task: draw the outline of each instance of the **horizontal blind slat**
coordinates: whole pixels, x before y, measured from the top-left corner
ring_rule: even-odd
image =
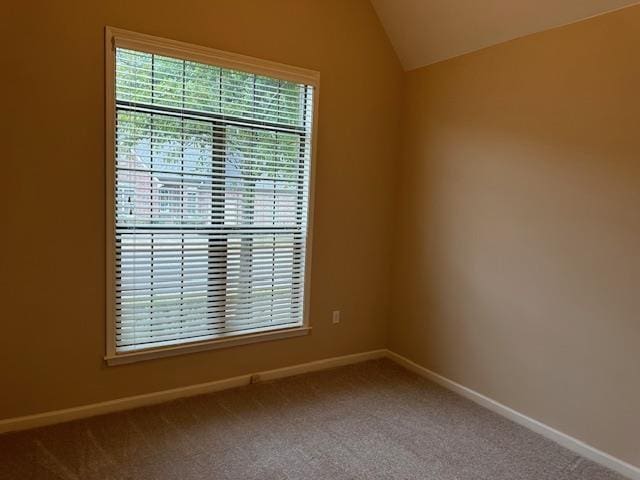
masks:
[[[313,109],[313,87],[189,61],[116,48],[115,215],[115,271],[116,351],[126,351],[191,342],[282,325],[285,329],[302,323],[304,298],[305,261],[311,151],[311,113]]]
[[[250,333],[259,329],[263,329],[267,327],[277,327],[288,328],[297,326],[300,322],[282,321],[275,321],[260,319],[257,323],[226,326],[212,325],[211,328],[205,329],[201,331],[188,332],[181,334],[173,334],[161,336],[155,335],[144,337],[139,339],[135,337],[124,341],[120,342],[120,352],[130,351],[142,348],[151,348],[161,346],[167,346],[181,343],[211,340],[234,333],[237,334]],[[133,348],[123,348],[128,346]]]

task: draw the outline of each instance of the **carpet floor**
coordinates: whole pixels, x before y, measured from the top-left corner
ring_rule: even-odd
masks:
[[[109,415],[0,436],[0,479],[124,480],[173,479],[185,480],[356,479],[509,480],[619,480],[623,478],[530,431],[428,381],[387,360],[376,360],[360,364],[278,380]]]

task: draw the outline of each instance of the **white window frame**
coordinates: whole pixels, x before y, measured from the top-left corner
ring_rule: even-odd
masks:
[[[319,89],[320,76],[319,72],[182,42],[124,30],[107,26],[105,30],[105,80],[106,170],[106,296],[107,300],[106,323],[106,361],[108,366],[226,347],[300,336],[309,334],[311,330],[309,315],[310,301],[310,284],[313,220],[314,181],[315,176]],[[311,159],[309,185],[309,203],[308,208],[303,307],[303,322],[301,326],[274,329],[273,327],[245,334],[221,334],[213,340],[153,348],[132,352],[116,353],[116,274],[115,217],[115,122],[116,114],[115,89],[115,48],[129,49],[232,69],[312,86],[314,90],[312,125]]]

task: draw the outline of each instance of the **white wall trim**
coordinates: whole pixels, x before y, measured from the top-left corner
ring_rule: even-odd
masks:
[[[175,345],[125,353],[121,353],[105,356],[107,365],[114,366],[153,359],[211,350],[268,341],[278,340],[307,335],[311,333],[311,328],[304,325],[290,328],[281,326],[256,329],[250,333],[238,334],[237,332],[218,335],[216,339],[200,342]]]
[[[31,415],[0,420],[0,433],[23,430],[65,422],[165,402],[180,398],[194,396],[247,385],[253,382],[270,380],[357,363],[369,360],[385,357],[388,352],[383,349],[336,357],[271,370],[251,373],[226,379],[140,395],[133,396],[71,408],[52,411]]]
[[[387,350],[387,357],[405,368],[466,398],[557,443],[566,448],[584,457],[621,474],[633,480],[640,480],[640,468],[630,464],[549,426],[525,415],[492,399],[428,369],[394,352]]]
[[[267,371],[261,371],[215,381],[92,404],[37,414],[0,420],[0,433],[29,429],[165,402],[180,398],[194,396],[247,385],[253,382],[272,380],[361,362],[386,357],[407,369],[452,391],[557,443],[582,456],[619,473],[633,480],[640,480],[640,468],[632,465],[506,406],[494,400],[426,368],[390,350],[380,349],[349,355],[329,358]]]

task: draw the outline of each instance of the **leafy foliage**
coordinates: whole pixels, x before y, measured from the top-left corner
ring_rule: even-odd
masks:
[[[261,176],[291,178],[299,158],[305,119],[305,87],[294,83],[233,70],[141,52],[118,49],[116,57],[116,97],[118,102],[128,102],[161,110],[166,108],[220,115],[219,120],[194,120],[158,113],[120,112],[118,116],[118,146],[120,152],[129,152],[142,145],[150,144],[150,157],[158,164],[177,165],[184,160],[184,154],[199,157],[188,161],[186,167],[199,171],[212,165],[214,155],[225,157],[247,176]],[[276,126],[292,130],[301,129],[299,133],[285,133],[277,131]],[[267,124],[274,126],[269,130]]]

